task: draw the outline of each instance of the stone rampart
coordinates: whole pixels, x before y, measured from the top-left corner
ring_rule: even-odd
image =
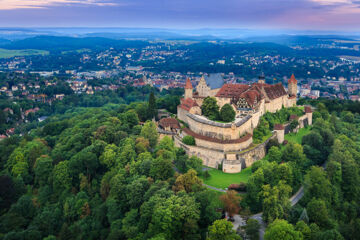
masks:
[[[224,159],[222,168],[223,172],[228,173],[239,173],[241,170],[241,161],[239,160],[225,160]]]
[[[251,116],[247,116],[240,120],[233,123],[224,123],[216,122],[191,114],[187,114],[187,122],[191,130],[196,133],[205,136],[218,139],[225,140],[229,140],[238,139],[246,133],[251,132],[252,126]]]
[[[229,151],[240,151],[247,148],[249,146],[250,146],[253,141],[252,136],[251,134],[244,135],[244,136],[238,139],[232,140],[221,140],[216,138],[212,138],[208,137],[195,133],[190,130],[186,128],[185,127],[182,131],[183,136],[184,135],[189,135],[193,137],[194,137],[197,146],[202,147],[213,149],[226,152]]]
[[[189,156],[196,156],[203,160],[203,165],[205,165],[213,168],[217,168],[220,163],[221,165],[223,158],[224,160],[224,152],[222,151],[218,151],[213,149],[202,147],[196,146],[192,146],[184,144],[179,136],[174,136],[174,142],[176,147],[180,147],[184,149]]]
[[[242,169],[250,166],[256,161],[261,159],[265,157],[266,153],[266,147],[269,141],[276,138],[276,134],[273,134],[272,136],[267,139],[264,143],[262,143],[251,149],[243,151],[244,152],[237,153],[237,159],[241,160]]]

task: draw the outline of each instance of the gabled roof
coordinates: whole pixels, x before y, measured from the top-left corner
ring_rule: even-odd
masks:
[[[206,76],[204,77],[207,85],[211,89],[216,89],[220,88],[224,85],[224,81],[222,75],[219,73],[211,73],[213,74],[209,74],[209,76]]]
[[[247,85],[237,84],[224,84],[218,92],[217,91],[216,97],[231,98],[237,98],[244,92],[250,88],[251,87]]]
[[[185,110],[188,111],[193,107],[198,106],[198,104],[193,99],[189,98],[185,99],[182,99],[181,102],[180,107]]]
[[[269,85],[264,87],[265,92],[268,98],[271,100],[275,99],[282,96],[287,95],[287,94],[282,84],[280,83],[278,83],[274,85]]]
[[[249,90],[245,92],[240,95],[240,98],[244,98],[251,107],[252,107],[261,100],[261,96],[260,92],[259,92],[255,90]]]
[[[193,87],[191,83],[190,78],[187,78],[185,86],[185,89],[193,89]]]
[[[305,106],[304,111],[305,109],[305,113],[312,113],[312,110],[310,106]]]
[[[285,128],[283,124],[275,124],[274,126],[274,130],[284,130]]]
[[[290,121],[294,120],[298,120],[300,118],[296,115],[290,115],[289,119]]]
[[[160,118],[159,125],[164,128],[169,127],[175,129],[179,129],[180,127],[180,125],[178,121],[174,118],[162,118],[161,120]]]
[[[297,84],[297,81],[294,75],[293,73],[288,81],[288,84],[292,83]]]

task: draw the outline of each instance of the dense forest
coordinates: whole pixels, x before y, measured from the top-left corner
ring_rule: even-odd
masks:
[[[159,140],[155,124],[146,120],[152,118],[155,104],[149,104],[158,95],[156,103],[161,104],[164,97],[157,93],[147,102],[122,102],[65,111],[54,115],[22,137],[16,135],[0,142],[0,239],[157,239],[239,239],[230,222],[222,219],[221,209],[246,215],[262,212],[267,225],[264,239],[359,239],[360,233],[360,169],[360,115],[356,110],[359,105],[345,102],[329,103],[325,100],[301,100],[317,108],[313,114],[314,124],[300,142],[281,145],[274,141],[270,142],[266,159],[255,162],[252,167],[252,173],[246,186],[246,195],[237,196],[230,190],[225,195],[203,187],[201,177],[204,173],[201,159],[187,156],[183,150],[175,147],[173,141],[167,137]],[[289,114],[301,114],[295,109],[264,115],[266,130],[271,130],[273,124],[284,121]],[[258,239],[258,222],[250,218],[242,236],[251,239]],[[292,207],[288,198],[304,186],[304,197]],[[144,94],[142,99],[147,101],[149,94]]]
[[[197,175],[201,173],[201,160],[197,158],[188,158],[182,150],[175,148],[171,139],[166,137],[159,142],[155,124],[150,121],[141,126],[136,110],[128,108],[116,107],[112,109],[106,108],[90,108],[85,111],[69,113],[53,118],[51,122],[23,137],[12,137],[1,142],[1,179],[0,183],[1,215],[0,219],[1,239],[56,239],[64,239],[204,239],[208,226],[222,216],[215,210],[220,207],[216,193],[203,188]],[[175,171],[173,161],[182,166],[184,175]]]
[[[314,123],[309,133],[302,138],[301,144],[289,142],[286,146],[271,143],[266,158],[253,164],[252,169],[253,173],[250,177],[247,186],[247,193],[245,199],[241,203],[243,209],[249,208],[252,212],[263,212],[263,220],[268,223],[265,235],[265,239],[344,239],[359,239],[360,215],[359,207],[360,199],[360,127],[360,115],[356,112],[346,111],[346,109],[358,109],[360,103],[354,103],[338,101],[337,104],[333,103],[327,108],[329,102],[325,100],[321,101],[305,100],[302,102],[313,103],[317,110],[313,113]],[[302,185],[304,189],[304,196],[297,205],[291,206],[289,199]],[[344,111],[334,111],[334,109],[344,109]],[[253,221],[250,221],[251,226],[256,226]],[[258,239],[256,233],[252,239]],[[330,115],[329,109],[333,110]],[[269,125],[268,121],[265,125]]]

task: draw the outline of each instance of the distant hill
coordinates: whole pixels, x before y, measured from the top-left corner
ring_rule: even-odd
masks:
[[[276,35],[272,36],[262,36],[252,37],[246,38],[246,40],[254,42],[270,42],[285,45],[291,46],[295,45],[308,46],[333,42],[335,40],[350,41],[354,39],[350,39],[352,38],[342,36],[334,35]]]
[[[0,38],[0,46],[7,44],[9,44],[11,41],[7,39]]]
[[[39,36],[30,38],[14,41],[3,45],[2,48],[9,49],[35,49],[53,51],[60,51],[81,49],[85,48],[92,49],[100,48],[101,49],[112,47],[120,48],[129,47],[140,47],[148,44],[147,42],[141,41],[118,40],[106,38],[96,37],[87,37],[83,38],[67,37],[45,36]]]

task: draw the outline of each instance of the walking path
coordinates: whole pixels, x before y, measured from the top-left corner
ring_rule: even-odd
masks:
[[[258,221],[260,225],[259,234],[260,240],[263,240],[266,228],[266,223],[263,221],[262,216],[262,212],[257,214],[250,216],[251,219],[254,219]],[[297,204],[301,199],[304,195],[304,189],[302,185],[299,190],[289,199],[291,203],[291,207]],[[244,218],[239,215],[234,215],[233,229],[236,230],[239,226],[243,226],[247,224]],[[204,184],[202,185],[206,187],[208,187],[207,188],[221,192],[226,192],[226,190],[214,187]],[[322,169],[326,169],[326,162],[321,165]]]
[[[203,186],[207,187],[207,188],[221,192],[227,193],[226,192],[226,190],[214,187],[203,183]]]
[[[249,217],[252,219],[254,219],[258,221],[260,225],[259,234],[260,240],[263,240],[266,228],[266,224],[263,220],[262,216],[262,212],[251,216]],[[304,190],[303,186],[289,199],[291,203],[291,206],[293,206],[298,203],[298,201],[302,198],[304,194]],[[233,228],[235,230],[240,226],[244,226],[246,223],[244,219],[239,215],[235,215],[234,217]]]

